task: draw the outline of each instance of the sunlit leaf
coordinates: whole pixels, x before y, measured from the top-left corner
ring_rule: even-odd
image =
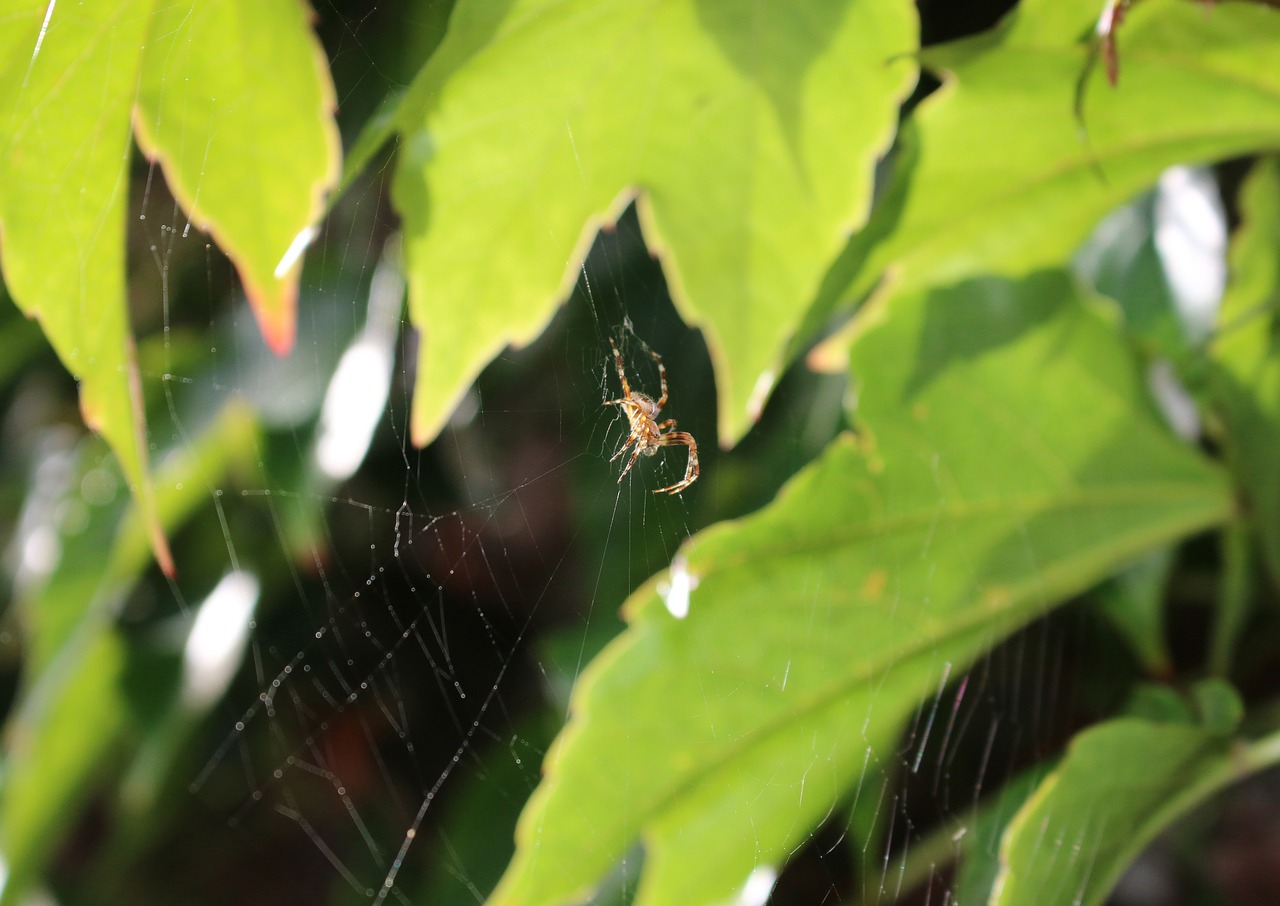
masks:
[[[1227,518],[1231,501],[1222,473],[1168,434],[1114,325],[1078,295],[1068,278],[1050,272],[1018,282],[988,280],[892,301],[868,320],[854,350],[861,435],[841,438],[758,516],[710,529],[683,550],[687,565],[642,588],[627,606],[631,627],[587,669],[575,690],[572,720],[546,760],[546,777],[520,821],[517,854],[493,902],[539,904],[580,897],[639,837],[647,855],[637,902],[723,903],[758,870],[777,868],[847,794],[869,782],[864,769],[896,764],[895,741],[903,720],[944,677],[954,677],[999,640],[1058,601],[1103,578],[1140,553]],[[694,586],[687,618],[677,619],[664,608],[661,590],[685,584]]]
[[[1091,729],[1075,738],[1061,766],[1049,775],[1008,827],[1001,848],[1002,867],[990,901],[994,906],[1088,906],[1102,902],[1126,866],[1164,826],[1234,778],[1241,767],[1231,760],[1230,738],[1206,727],[1174,723],[1157,723],[1136,719],[1121,719]]]
[[[480,369],[508,343],[525,344],[540,333],[579,277],[580,264],[598,227],[613,221],[634,197],[649,245],[661,256],[673,298],[686,320],[703,329],[717,373],[721,438],[728,443],[744,434],[780,373],[785,347],[830,262],[867,213],[873,164],[891,137],[900,100],[915,81],[915,12],[903,0],[812,0],[785,4],[701,3],[685,0],[611,2],[520,0],[506,7],[488,2],[458,2],[445,39],[402,104],[400,153],[393,198],[404,220],[412,321],[422,332],[413,408],[413,438],[420,444],[432,439]]]
[[[1122,27],[1122,80],[1113,89],[1098,68],[1088,69],[1091,43],[1085,37],[1102,4],[1095,0],[1025,3],[993,32],[925,52],[925,65],[950,74],[943,86],[917,108],[903,165],[867,231],[852,242],[828,281],[821,310],[838,300],[854,298],[872,285],[887,266],[898,265],[903,286],[948,282],[987,272],[1018,275],[1063,261],[1105,213],[1150,184],[1171,164],[1214,160],[1280,145],[1280,10],[1256,3],[1216,3],[1210,8],[1183,0],[1148,0],[1134,4]]]
[[[150,157],[159,160],[169,186],[196,228],[209,231],[236,265],[267,343],[278,352],[287,352],[293,345],[301,255],[285,260],[295,241],[314,225],[339,171],[340,146],[333,114],[336,103],[325,54],[310,29],[304,3],[243,0],[209,3],[190,1],[157,5],[146,41],[135,121],[138,142]]]
[[[127,318],[124,266],[125,201],[130,147],[129,122],[151,3],[143,0],[81,6],[40,1],[6,9],[0,29],[0,260],[11,296],[24,312],[37,319],[63,363],[80,383],[81,408],[86,423],[104,437],[119,459],[148,522],[153,550],[166,573],[174,570],[156,510],[148,473],[142,395]]]
[[[1280,447],[1280,361],[1276,330],[1280,309],[1280,181],[1280,161],[1270,157],[1257,165],[1241,190],[1240,205],[1243,223],[1233,238],[1230,254],[1230,279],[1220,312],[1219,331],[1210,348],[1215,362],[1214,385],[1227,429],[1225,441],[1232,467],[1238,477],[1260,531],[1263,551],[1272,576],[1280,581],[1280,473],[1275,454]]]

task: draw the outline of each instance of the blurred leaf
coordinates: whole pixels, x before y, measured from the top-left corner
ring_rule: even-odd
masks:
[[[66,368],[78,379],[85,424],[102,435],[117,456],[148,523],[151,543],[160,566],[171,575],[173,566],[156,509],[148,471],[142,395],[127,318],[124,266],[125,189],[129,156],[129,111],[135,95],[150,6],[146,0],[82,6],[25,1],[6,10],[0,36],[0,257],[9,291],[20,308],[38,321]]]
[[[905,160],[867,229],[852,241],[827,281],[818,314],[840,301],[855,300],[875,283],[889,265],[899,268],[903,287],[951,282],[987,272],[1018,276],[1063,261],[1105,213],[1155,181],[1164,168],[1179,162],[1214,160],[1277,146],[1280,136],[1280,10],[1255,3],[1217,3],[1209,10],[1184,0],[1149,0],[1132,6],[1123,29],[1123,78],[1113,89],[1099,70],[1088,71],[1089,29],[1102,4],[1097,0],[1025,3],[992,32],[925,51],[924,64],[949,74],[942,87],[918,106],[906,136]],[[1079,117],[1074,104],[1077,84],[1083,91]]]
[[[365,169],[397,131],[400,105],[404,96],[402,92],[395,92],[388,95],[364,124],[344,160],[338,188],[329,198],[330,205],[334,204],[355,182],[363,173]]]
[[[168,732],[163,708],[143,716],[124,686],[130,655],[113,624],[123,599],[150,560],[141,520],[133,509],[118,530],[122,501],[105,491],[112,486],[107,468],[90,464],[71,499],[102,497],[78,501],[85,508],[85,522],[61,537],[62,555],[52,577],[28,599],[19,601],[29,646],[20,697],[8,724],[3,793],[0,797],[0,838],[9,874],[0,903],[17,902],[76,822],[93,776],[106,768],[105,760],[128,739],[135,745],[145,744],[152,732]],[[210,494],[228,468],[250,448],[255,423],[241,404],[233,404],[190,446],[161,462],[157,475],[158,509],[164,525],[171,529],[182,523]],[[171,685],[151,683],[136,687],[171,702],[175,691]]]
[[[1274,580],[1280,581],[1280,472],[1276,463],[1276,452],[1280,447],[1280,355],[1277,350],[1277,317],[1280,307],[1280,159],[1268,158],[1256,165],[1240,191],[1240,208],[1243,221],[1230,246],[1230,279],[1222,305],[1219,330],[1210,348],[1215,367],[1213,383],[1226,429],[1223,440],[1230,461],[1257,524],[1266,561]]]
[[[458,2],[446,37],[401,104],[402,144],[393,192],[404,223],[412,321],[422,334],[413,407],[413,439],[420,445],[432,439],[480,369],[509,343],[526,344],[539,334],[574,285],[597,227],[612,222],[635,197],[649,246],[662,257],[673,299],[687,321],[703,329],[719,380],[720,436],[728,443],[745,433],[782,370],[784,350],[826,270],[851,230],[863,223],[870,200],[873,165],[893,134],[899,103],[915,82],[915,11],[905,0],[815,0],[781,5],[660,0],[615,4],[521,0],[505,4]]]
[[[960,904],[979,904],[987,902],[1000,870],[999,851],[1000,843],[1007,826],[1042,780],[1048,770],[1048,766],[1038,765],[1006,783],[983,804],[972,822],[965,827],[966,852],[960,863],[953,891],[952,902]]]
[[[1173,562],[1173,551],[1163,548],[1143,557],[1100,586],[1093,596],[1099,610],[1119,631],[1149,674],[1156,677],[1167,677],[1172,672],[1172,663],[1165,640],[1164,595]]]
[[[1140,553],[1227,518],[1231,501],[1222,475],[1192,450],[1175,441],[1154,412],[1123,340],[1063,275],[1049,272],[1020,282],[990,280],[903,298],[877,309],[854,348],[862,439],[841,438],[759,515],[704,531],[683,552],[694,588],[687,619],[671,617],[653,580],[627,603],[631,627],[586,669],[575,691],[572,721],[548,756],[544,779],[519,824],[517,854],[492,902],[539,904],[580,896],[640,835],[647,857],[636,902],[710,903],[729,899],[755,869],[777,867],[847,793],[866,763],[892,762],[900,724],[949,671],[963,670],[1002,638],[1063,598],[1081,591]]]
[[[4,781],[0,803],[0,832],[7,871],[0,904],[20,903],[63,839],[75,827],[75,818],[90,790],[90,783],[119,742],[129,722],[129,710],[122,687],[126,653],[123,639],[114,631],[82,633],[76,643],[63,647],[61,660],[52,664],[28,690],[8,726]]]
[[[1099,292],[1116,300],[1122,309],[1129,332],[1143,341],[1159,354],[1178,361],[1188,352],[1189,346],[1154,242],[1155,194],[1149,191],[1113,212],[1101,222],[1076,253],[1073,269],[1087,280]]]
[[[1126,717],[1138,718],[1149,722],[1164,723],[1195,723],[1195,718],[1188,700],[1171,686],[1155,683],[1140,683],[1133,688],[1121,712]]]
[[[1199,721],[1207,730],[1222,735],[1232,734],[1239,726],[1243,717],[1244,709],[1239,693],[1228,683],[1218,678],[1210,678],[1196,684],[1190,692],[1196,708],[1196,714]]]
[[[1244,765],[1231,758],[1230,739],[1205,727],[1122,719],[1100,725],[1075,737],[1061,766],[1047,778],[1010,825],[1001,847],[1002,870],[990,903],[1005,906],[1021,904],[1079,906],[1101,903],[1127,865],[1160,830],[1214,791],[1243,774]]]
[[[64,525],[58,540],[60,552],[57,568],[42,586],[20,599],[29,650],[25,670],[33,677],[49,668],[63,645],[87,622],[102,623],[114,619],[122,599],[148,564],[148,547],[142,519],[136,508],[125,508],[115,492],[116,480],[107,465],[88,465],[80,477],[74,493],[60,510],[72,514],[71,525]],[[182,524],[210,496],[219,479],[236,462],[251,456],[256,429],[254,418],[241,401],[233,401],[193,443],[170,453],[157,470],[157,509],[163,525],[173,528]]]
[[[0,327],[0,387],[7,386],[45,346],[39,328],[31,321],[15,313],[12,318],[5,318]]]
[[[341,151],[333,114],[337,103],[326,57],[307,22],[307,8],[300,2],[267,3],[245,0],[206,3],[187,1],[156,6],[145,48],[134,123],[140,146],[163,168],[167,183],[194,225],[209,232],[235,263],[267,343],[278,353],[288,352],[294,340],[300,257],[282,273],[275,273],[295,238],[316,223],[328,192],[337,182]]]

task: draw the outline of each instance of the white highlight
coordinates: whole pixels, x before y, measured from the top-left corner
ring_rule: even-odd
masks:
[[[274,270],[273,274],[275,278],[280,279],[290,270],[318,235],[319,231],[317,225],[307,225],[295,237]]]
[[[320,471],[330,478],[341,481],[353,474],[363,460],[387,401],[393,362],[391,350],[377,346],[373,340],[362,336],[344,352],[328,388],[322,410],[320,432],[316,448],[316,460]]]
[[[763,906],[768,900],[777,881],[778,873],[772,866],[762,865],[756,867],[750,874],[737,894],[731,902],[732,906]]]
[[[1226,259],[1227,229],[1225,216],[1215,181],[1207,169],[1176,166],[1165,171],[1159,180],[1154,207],[1154,243],[1166,275],[1174,302],[1191,339],[1198,341],[1207,337],[1212,328],[1226,283]]]
[[[50,22],[56,5],[56,0],[50,0],[44,16],[22,85],[23,90],[27,87],[30,76],[48,31]]]
[[[181,699],[183,705],[193,711],[206,709],[222,695],[240,663],[248,636],[252,615],[260,593],[260,583],[251,573],[236,571],[225,576],[201,605],[184,648],[184,666]]]
[[[687,560],[683,556],[677,555],[672,562],[669,574],[669,580],[658,583],[658,590],[668,611],[677,619],[684,619],[689,613],[691,592],[699,585],[698,577],[689,572]]]
[[[48,577],[61,559],[62,551],[61,541],[57,531],[50,523],[33,526],[31,530],[18,539],[19,558],[18,579],[15,584],[19,586],[25,586]]]
[[[4,566],[12,572],[15,596],[24,596],[43,586],[63,556],[63,534],[72,535],[82,531],[90,509],[84,498],[71,492],[76,473],[75,441],[70,432],[51,430],[43,433],[36,446],[35,466],[29,481],[29,489],[8,549],[4,553]]]
[[[405,285],[399,267],[398,239],[389,242],[372,276],[367,318],[364,328],[343,354],[328,387],[322,407],[315,453],[316,465],[320,472],[332,480],[343,481],[354,473],[366,455],[375,429],[385,409],[393,376],[396,337]]]
[[[761,415],[768,396],[775,384],[777,377],[776,372],[771,369],[767,369],[758,376],[747,403],[747,411],[750,418],[754,421],[758,421]]]
[[[1189,393],[1179,380],[1171,364],[1163,359],[1153,363],[1148,372],[1148,386],[1167,421],[1177,435],[1186,440],[1197,440],[1201,433],[1201,428],[1198,407]]]
[[[1104,6],[1095,27],[1095,34],[1099,36],[1105,36],[1110,33],[1113,29],[1115,10],[1118,0],[1115,2],[1107,2]]]

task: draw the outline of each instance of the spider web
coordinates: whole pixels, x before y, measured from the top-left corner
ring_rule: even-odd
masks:
[[[682,495],[653,494],[684,474],[683,448],[643,457],[619,483],[625,457],[609,462],[630,435],[627,420],[613,405],[621,392],[609,340],[617,342],[633,390],[658,396],[657,349],[667,366],[670,400],[664,412],[704,439],[715,436],[710,366],[699,337],[679,324],[632,212],[616,228],[600,236],[583,266],[577,290],[545,336],[525,350],[509,350],[486,371],[437,444],[423,452],[407,445],[405,398],[394,393],[364,465],[330,496],[273,477],[240,491],[241,500],[265,510],[281,553],[290,547],[288,526],[320,508],[325,543],[297,565],[282,603],[263,611],[250,642],[251,670],[189,788],[234,839],[291,853],[270,859],[270,871],[310,881],[295,888],[296,901],[482,902],[509,857],[516,816],[535,786],[551,739],[568,715],[568,691],[595,654],[623,628],[616,611],[631,590],[670,562],[708,513],[705,497],[746,474],[752,484],[723,515],[745,513],[769,500],[783,479],[821,449],[840,424],[844,380],[798,373],[786,378],[757,433],[729,457],[705,442],[702,478]],[[931,882],[947,895],[944,874],[932,879],[904,875],[913,846],[961,815],[1043,753],[1050,727],[1072,708],[1063,673],[1083,618],[1073,613],[1060,625],[1037,625],[963,676],[949,676],[919,711],[892,758],[871,757],[845,808],[831,814],[781,879],[759,879],[743,901],[777,890],[809,903],[844,894],[877,903]],[[643,861],[637,851],[604,883],[594,902],[627,902]],[[256,367],[241,362],[231,389],[239,390]],[[233,529],[222,534],[229,552],[243,546]],[[307,458],[307,444],[290,438],[293,455]],[[372,250],[359,267],[376,272]],[[263,357],[264,369],[289,367]]]
[[[708,365],[697,335],[680,326],[632,214],[602,236],[582,268],[578,290],[546,335],[528,349],[508,351],[484,374],[437,444],[421,452],[407,445],[406,374],[378,426],[365,464],[330,496],[265,475],[262,486],[241,489],[241,501],[265,510],[281,552],[290,547],[289,525],[304,522],[319,509],[323,538],[294,569],[283,612],[259,618],[250,644],[255,688],[192,780],[189,789],[248,840],[264,835],[289,841],[322,870],[300,873],[359,901],[444,902],[483,897],[505,857],[476,867],[448,825],[478,799],[487,837],[510,841],[518,808],[536,784],[546,747],[567,712],[567,690],[596,651],[622,628],[615,611],[632,587],[669,561],[693,528],[688,497],[651,494],[684,475],[684,456],[646,456],[619,482],[623,461],[608,462],[629,436],[625,416],[604,402],[621,394],[609,338],[620,345],[634,391],[657,393],[658,375],[643,335],[667,337],[671,398],[668,410],[708,437],[714,424]],[[284,375],[292,365],[257,355],[252,363],[239,360],[225,389],[238,393],[301,383]],[[389,233],[379,265],[372,247],[357,267],[368,273],[371,319],[383,270],[395,267],[395,233]],[[315,461],[314,447],[291,431],[287,446],[302,461]],[[249,568],[236,532],[228,528],[222,539],[243,570]],[[326,257],[333,241],[326,235],[312,255]],[[350,253],[349,240],[341,238],[336,254]],[[414,358],[402,345],[398,360]],[[485,846],[501,854],[511,845]]]

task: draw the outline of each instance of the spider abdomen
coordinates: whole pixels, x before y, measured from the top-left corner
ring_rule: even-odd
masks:
[[[650,419],[655,418],[659,412],[659,408],[654,400],[646,395],[633,392],[632,399],[640,414]]]

